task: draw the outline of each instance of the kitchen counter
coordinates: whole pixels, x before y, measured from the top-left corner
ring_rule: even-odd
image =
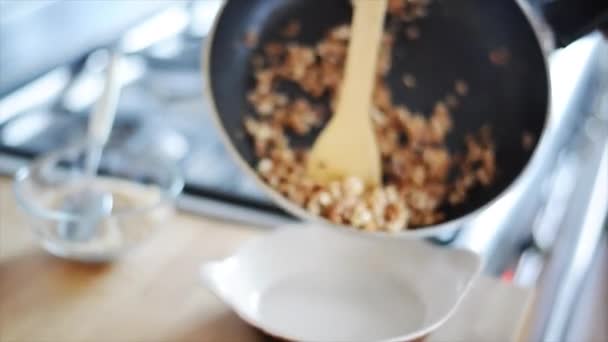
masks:
[[[38,247],[27,225],[25,214],[15,205],[8,177],[0,180],[0,342],[40,341],[61,342],[132,341],[265,341],[269,338],[243,322],[212,294],[200,285],[196,271],[201,262],[220,258],[229,254],[241,243],[264,233],[267,229],[240,226],[184,213],[177,213],[163,229],[121,259],[111,264],[82,264],[63,260],[49,255]],[[499,336],[500,340],[513,341],[520,340],[533,295],[533,290],[515,287],[491,278],[482,277],[474,285],[454,316],[436,332],[430,336],[429,341],[443,341],[450,337],[464,336],[468,341],[482,341],[488,336]]]
[[[201,286],[197,276],[198,265],[203,261],[225,256],[242,242],[260,235],[263,231],[181,213],[177,214],[164,229],[119,261],[105,265],[87,265],[69,262],[50,256],[38,247],[28,227],[24,213],[15,206],[8,178],[0,178],[0,342],[45,341],[79,342],[88,341],[265,341],[264,336],[237,318],[227,307]]]
[[[180,213],[166,229],[114,265],[93,267],[70,263],[48,256],[35,244],[22,213],[15,208],[6,178],[0,178],[0,341],[92,341],[259,340],[265,338],[236,318],[228,309],[199,285],[196,272],[200,262],[227,254],[242,242],[268,230],[249,227],[254,224],[271,228],[284,220],[269,203],[263,210],[247,201],[256,190],[228,159],[205,113],[201,112],[199,57],[201,41],[215,12],[208,5],[222,1],[202,0],[197,11],[181,12],[172,6],[166,13],[171,18],[186,18],[183,13],[196,13],[190,26],[176,34],[181,19],[170,26],[155,16],[134,28],[146,25],[174,35],[169,41],[183,47],[176,56],[165,56],[167,39],[157,45],[165,49],[146,49],[130,55],[137,61],[144,57],[146,65],[122,95],[123,109],[115,124],[116,141],[134,152],[146,151],[181,160],[188,180],[185,196],[179,198],[180,209],[198,213],[196,217]],[[581,303],[602,303],[603,298],[590,289],[606,288],[604,278],[594,275],[594,286],[580,286],[588,281],[583,274],[604,275],[606,261],[588,271],[602,230],[602,217],[606,217],[606,196],[597,180],[608,173],[607,117],[608,109],[608,64],[605,58],[608,46],[599,34],[591,35],[550,56],[553,102],[551,120],[535,162],[530,165],[525,181],[503,200],[471,222],[458,236],[445,238],[449,245],[472,249],[485,257],[484,274],[494,276],[515,275],[513,283],[539,289],[528,340],[565,340],[573,334],[564,322],[593,322],[588,316],[604,323],[607,305],[584,315],[573,309],[582,293]],[[30,53],[13,72],[13,77],[25,69],[28,78],[41,71],[49,73],[20,90],[0,98],[0,127],[0,173],[8,176],[35,155],[80,140],[86,126],[82,101],[71,105],[63,100],[70,94],[94,93],[84,86],[98,74],[100,41],[84,39],[67,49],[52,48],[63,53],[89,57],[81,59],[63,58],[57,69],[36,70],[29,63],[57,63],[60,57]],[[2,33],[20,38],[0,41],[14,44],[15,49],[0,49],[11,54],[23,52],[25,34],[11,35],[11,26],[32,28],[30,21],[3,21]],[[65,21],[64,1],[47,1],[39,10],[26,12],[51,18],[47,11],[61,12]],[[85,27],[98,29],[94,36],[116,40],[133,31],[111,34],[109,22]],[[98,16],[103,3],[86,12],[72,11],[79,23]],[[64,36],[65,25],[45,25],[59,30],[29,32]],[[115,24],[137,19],[135,11],[113,18]],[[245,226],[209,219],[213,216],[245,221]],[[586,329],[588,336],[604,336],[601,330]],[[93,101],[95,97],[77,96],[79,100]],[[18,86],[4,87],[0,83],[0,93]],[[17,79],[3,73],[5,82]],[[604,172],[598,171],[604,154]],[[117,10],[129,5],[116,2]],[[91,32],[75,32],[79,38]],[[539,237],[542,248],[536,245]]]

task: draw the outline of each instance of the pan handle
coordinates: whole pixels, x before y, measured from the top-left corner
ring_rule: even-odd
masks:
[[[608,37],[608,0],[536,0],[546,20],[553,29],[557,45],[561,47],[565,46],[584,35],[598,28]]]

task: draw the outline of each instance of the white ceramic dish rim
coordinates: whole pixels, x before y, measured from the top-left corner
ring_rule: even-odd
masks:
[[[254,239],[243,244],[231,255],[222,259],[205,262],[200,266],[199,275],[202,282],[216,297],[229,306],[242,319],[249,324],[272,336],[291,341],[298,341],[298,338],[293,336],[287,336],[286,332],[277,331],[275,329],[264,326],[258,320],[243,309],[241,305],[222,295],[222,290],[218,288],[212,277],[212,273],[219,267],[239,258],[240,255],[249,250],[255,249],[256,246],[261,244],[266,239],[272,238],[275,235],[284,235],[296,230],[305,230],[312,235],[315,231],[323,234],[324,230],[320,227],[307,224],[293,224],[276,228],[273,232],[259,238]],[[386,342],[409,341],[413,340],[426,336],[434,331],[446,322],[453,315],[464,298],[481,272],[482,264],[482,260],[480,256],[471,251],[464,249],[447,249],[443,247],[439,247],[423,241],[415,242],[410,240],[410,243],[420,243],[424,248],[433,252],[448,253],[465,253],[475,261],[475,267],[466,280],[466,284],[454,302],[449,311],[445,312],[441,318],[419,330],[403,335],[375,341],[378,342]],[[344,238],[355,238],[370,239],[363,235],[354,236],[339,230],[338,234],[345,234]],[[337,233],[332,228],[331,233]]]

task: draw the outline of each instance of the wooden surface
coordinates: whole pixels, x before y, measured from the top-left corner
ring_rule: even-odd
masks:
[[[245,342],[268,341],[268,337],[243,322],[207,290],[201,286],[197,275],[199,266],[203,261],[221,258],[228,255],[243,242],[263,234],[267,229],[241,226],[181,213],[176,215],[161,231],[122,259],[112,264],[102,265],[88,265],[69,262],[50,256],[38,247],[26,223],[24,213],[16,208],[7,179],[0,178],[0,342],[136,342],[241,341]],[[502,341],[512,341],[521,327],[520,320],[529,304],[530,291],[499,284],[499,280],[487,279],[477,283],[451,319],[428,339],[432,341],[444,341],[447,336],[454,336],[463,341],[485,341],[486,336],[493,336]]]
[[[197,270],[200,262],[225,256],[242,242],[261,234],[264,230],[239,226],[180,213],[165,228],[123,259],[110,265],[85,265],[63,261],[48,255],[38,247],[26,223],[24,214],[16,208],[7,179],[0,178],[0,342],[68,342],[121,341],[262,341],[268,339],[241,321],[207,290],[201,287],[197,277]]]

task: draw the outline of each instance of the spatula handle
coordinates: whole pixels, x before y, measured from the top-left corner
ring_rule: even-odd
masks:
[[[118,69],[121,56],[118,53],[114,52],[110,55],[110,59],[107,67],[105,83],[101,97],[94,108],[90,118],[88,130],[89,130],[89,138],[93,144],[102,146],[106,144],[114,121],[119,95],[119,90]]]
[[[361,108],[371,108],[373,90],[375,86],[376,71],[387,5],[387,0],[353,0],[354,11],[351,29],[351,38],[348,49],[343,83],[344,87],[340,90],[340,95],[343,100],[339,100],[336,113],[359,113],[368,114],[369,110],[361,110]],[[369,115],[365,115],[365,119],[369,120]],[[349,115],[349,120],[356,119]]]

